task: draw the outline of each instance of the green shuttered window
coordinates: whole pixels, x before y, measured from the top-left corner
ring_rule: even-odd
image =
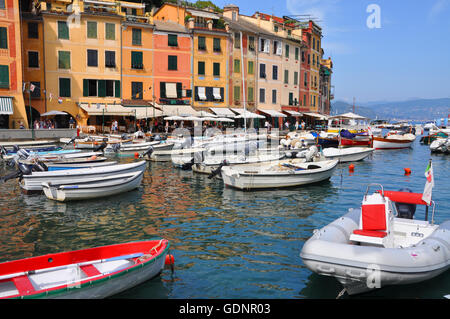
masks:
[[[168,70],[177,70],[177,56],[175,56],[169,55],[168,58]]]
[[[198,64],[198,75],[205,75],[205,62],[201,61],[199,61]]]
[[[67,25],[66,21],[58,21],[58,39],[69,39],[69,29]]]
[[[143,52],[133,51],[131,53],[131,67],[134,69],[143,69]]]
[[[8,47],[8,43],[7,28],[5,27],[0,27],[0,48],[3,49],[7,49]]]
[[[248,74],[254,74],[254,62],[252,61],[248,61]]]
[[[7,65],[0,65],[0,88],[9,88],[9,66]]]
[[[115,24],[109,23],[105,23],[105,36],[106,40],[115,40]]]
[[[70,87],[71,82],[70,78],[59,78],[59,96],[62,97],[70,97],[71,95],[71,85]]]
[[[219,77],[220,75],[220,63],[213,63],[213,75]]]
[[[240,60],[236,59],[234,61],[234,72],[236,73],[240,73]]]
[[[178,46],[177,35],[175,34],[169,34],[168,37],[168,46],[176,46],[174,47]]]
[[[141,45],[142,43],[142,30],[140,29],[133,28],[132,31],[132,44],[135,45]]]
[[[97,22],[89,21],[87,23],[87,37],[92,39],[96,39],[97,37]]]
[[[58,51],[58,68],[61,69],[70,69],[70,51]]]
[[[206,50],[206,41],[205,37],[199,36],[198,39],[198,50]]]
[[[220,38],[214,38],[213,41],[213,51],[215,52],[219,52],[221,51]]]

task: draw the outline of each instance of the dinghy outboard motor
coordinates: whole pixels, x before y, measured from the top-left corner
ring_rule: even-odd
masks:
[[[149,149],[142,153],[139,157],[141,158],[147,155],[148,155],[149,159],[152,153],[153,153],[154,149],[151,145],[149,148]]]
[[[413,219],[416,209],[416,204],[411,204],[405,203],[395,202],[395,206],[397,210],[398,216],[396,217],[408,219]],[[402,192],[413,192],[408,188],[403,188],[398,191]]]
[[[190,170],[194,164],[194,156],[189,162],[185,163],[182,164],[181,167],[182,170]]]
[[[111,146],[111,147],[116,154],[120,149],[120,144],[118,143],[116,143]]]
[[[106,142],[102,142],[101,144],[93,149],[94,152],[101,151],[103,152],[104,150],[107,146]]]
[[[20,171],[22,175],[30,175],[32,173],[32,169],[29,166],[22,163],[21,162],[18,166],[19,170]]]
[[[128,137],[129,136],[125,133],[124,132],[121,136],[122,141],[123,140],[126,140]]]
[[[224,161],[213,171],[211,173],[208,177],[208,179],[211,179],[220,174],[221,172],[222,167],[228,165],[228,162],[226,160],[222,160]]]

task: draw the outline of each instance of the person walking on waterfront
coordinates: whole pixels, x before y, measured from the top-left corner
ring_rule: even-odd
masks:
[[[74,128],[75,121],[74,121],[73,117],[70,117],[69,124],[69,128],[72,129]]]
[[[301,128],[303,131],[305,128],[305,123],[302,119]]]

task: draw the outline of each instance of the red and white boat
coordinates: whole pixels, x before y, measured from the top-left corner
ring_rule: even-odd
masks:
[[[399,149],[408,148],[412,145],[416,138],[416,136],[412,134],[397,135],[395,134],[393,135],[389,135],[385,137],[373,136],[373,148],[378,149]]]
[[[165,264],[173,264],[173,257],[168,252],[170,245],[166,239],[161,240],[139,241],[53,254],[0,263],[0,298],[64,298],[73,299],[80,298],[84,299],[105,298],[124,291],[148,280],[160,274]]]

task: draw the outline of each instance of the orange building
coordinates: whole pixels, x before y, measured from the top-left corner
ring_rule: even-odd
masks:
[[[167,114],[176,114],[178,110],[170,110],[172,109],[179,108],[174,105],[189,105],[192,96],[191,81],[191,35],[188,29],[183,26],[171,21],[162,21],[154,20],[155,27],[153,36],[154,46],[154,60],[158,62],[154,64],[153,76],[156,100],[160,107],[165,110]],[[184,108],[180,108],[179,112],[183,112]]]
[[[30,107],[30,101],[33,113],[33,120],[37,120],[40,114],[47,112],[45,82],[45,65],[43,43],[43,21],[42,17],[28,13],[22,13],[22,55],[23,59],[22,63],[23,67],[23,82],[25,83],[26,89],[23,95],[27,110]],[[31,83],[33,90],[29,90]]]
[[[22,124],[27,127],[28,123],[22,91],[22,63],[21,38],[19,8],[18,0],[5,0],[0,2],[0,128],[18,128]]]

